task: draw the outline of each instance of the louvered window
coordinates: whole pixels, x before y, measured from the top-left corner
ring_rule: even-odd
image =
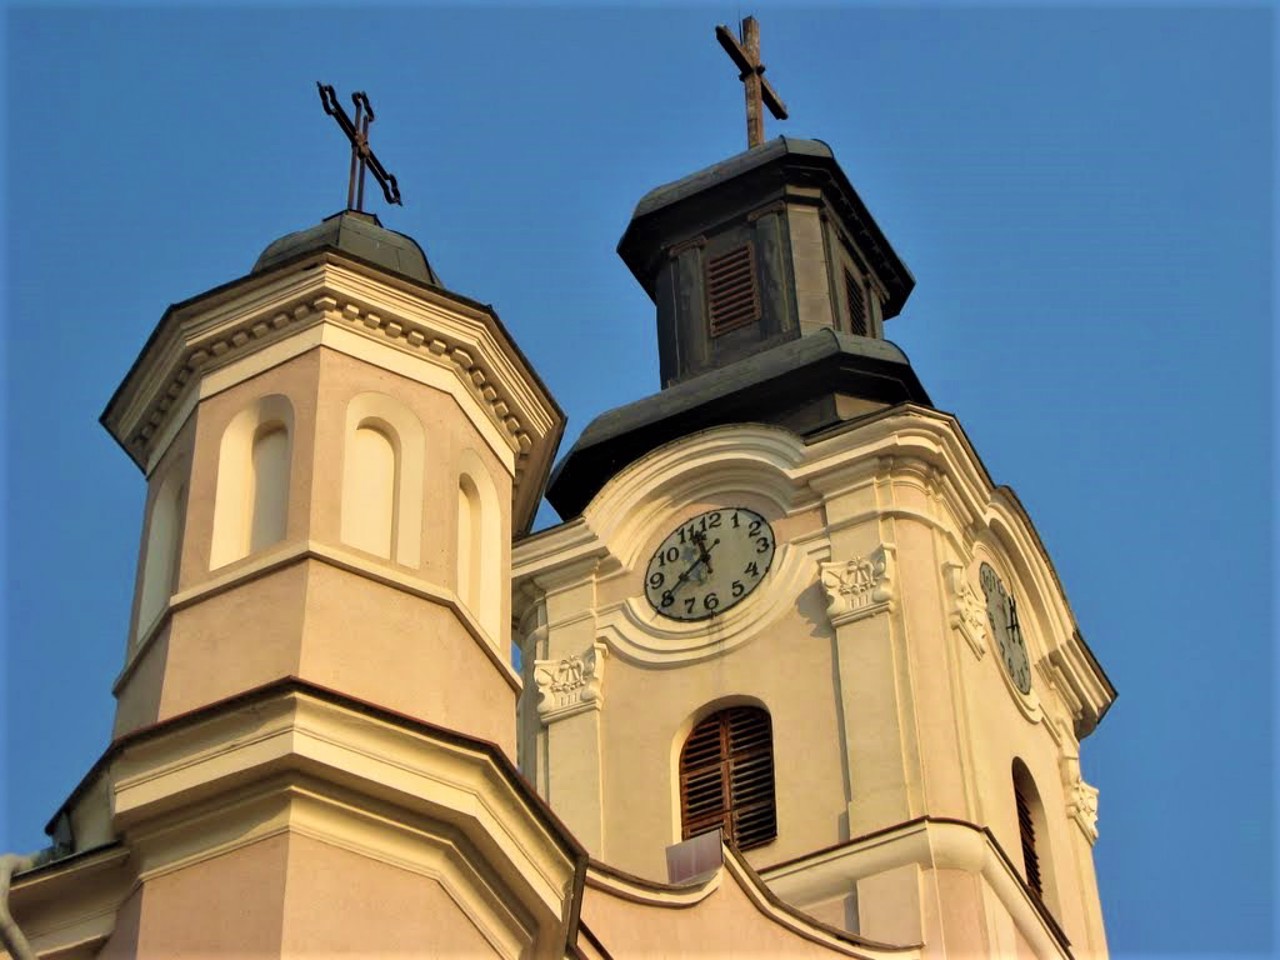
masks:
[[[868,336],[867,311],[863,288],[851,271],[845,269],[844,274],[850,331],[855,335]]]
[[[753,249],[750,244],[745,244],[720,255],[709,258],[707,265],[707,282],[710,334],[714,337],[757,321],[760,316],[760,304],[756,281]]]
[[[736,844],[741,850],[769,843],[777,834],[772,749],[771,720],[766,710],[738,706],[711,715],[697,725],[687,739],[680,756],[680,779],[683,837],[687,839],[718,827],[723,829],[725,839]]]
[[[1015,779],[1015,797],[1021,845],[1027,881],[1032,890],[1039,896],[1043,895],[1039,858],[1036,848],[1035,826],[1032,817],[1030,802],[1023,787]]]

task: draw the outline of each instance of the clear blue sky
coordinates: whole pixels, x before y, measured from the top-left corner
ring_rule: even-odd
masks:
[[[1016,488],[1048,546],[1086,638],[1121,692],[1116,706],[1084,748],[1085,777],[1101,788],[1098,870],[1114,953],[1270,953],[1273,942],[1275,635],[1273,616],[1274,12],[1268,8],[1079,7],[759,7],[768,73],[793,116],[769,131],[826,140],[919,283],[902,316],[888,325],[939,407],[957,413],[995,479]],[[5,849],[43,846],[41,827],[108,743],[112,681],[122,664],[143,494],[142,477],[95,420],[165,306],[245,273],[268,241],[334,213],[344,204],[347,154],[313,84],[367,89],[377,112],[374,146],[403,187],[404,209],[374,207],[386,225],[419,238],[449,288],[494,305],[571,418],[567,444],[596,413],[657,390],[654,309],[612,250],[643,192],[743,149],[741,89],[712,29],[752,10],[733,2],[693,7],[389,7],[372,13],[325,7],[216,10],[97,7],[9,9],[6,28],[5,480]]]

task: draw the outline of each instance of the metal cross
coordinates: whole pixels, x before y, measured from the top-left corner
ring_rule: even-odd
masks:
[[[762,104],[767,105],[774,117],[780,120],[787,120],[787,109],[764,76],[765,68],[760,59],[759,26],[757,20],[751,15],[741,21],[740,38],[735,38],[728,28],[722,25],[716,27],[716,37],[740,71],[739,79],[744,83],[747,115],[748,147],[754,147],[764,142],[764,122]]]
[[[355,108],[354,123],[339,102],[333,87],[316,82],[325,113],[334,118],[351,143],[352,149],[348,191],[347,208],[359,212],[363,212],[365,169],[371,170],[381,186],[386,200],[390,204],[402,204],[395,176],[387,172],[368,144],[369,127],[375,116],[366,94],[362,91],[351,94]]]

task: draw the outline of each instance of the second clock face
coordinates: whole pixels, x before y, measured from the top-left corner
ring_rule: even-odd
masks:
[[[688,621],[705,619],[724,612],[746,598],[759,584],[769,571],[776,547],[773,531],[766,519],[754,511],[743,507],[725,507],[706,512],[686,521],[668,535],[652,556],[645,574],[645,595],[657,613],[672,619]]]
[[[984,563],[980,566],[979,579],[987,601],[988,619],[1007,673],[1019,691],[1024,694],[1029,694],[1031,687],[1031,675],[1028,655],[1018,620],[1016,600],[1007,590],[997,574],[988,564]]]

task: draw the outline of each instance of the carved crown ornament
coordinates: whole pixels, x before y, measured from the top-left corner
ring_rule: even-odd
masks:
[[[968,644],[977,658],[981,659],[986,652],[988,637],[988,618],[986,604],[974,589],[967,576],[967,567],[963,564],[950,561],[943,564],[944,577],[949,599],[948,619],[951,626]]]
[[[600,710],[603,705],[602,687],[607,647],[600,643],[595,643],[580,655],[573,655],[559,659],[535,660],[533,674],[537,690],[537,713],[545,725],[587,710]]]
[[[894,599],[893,577],[895,549],[893,545],[882,544],[870,553],[847,560],[820,564],[820,580],[828,600],[827,612],[833,626],[838,626],[889,611]]]
[[[1095,842],[1098,836],[1097,822],[1099,790],[1086,783],[1082,778],[1078,756],[1067,755],[1062,758],[1061,766],[1068,817],[1072,818],[1091,844]]]

